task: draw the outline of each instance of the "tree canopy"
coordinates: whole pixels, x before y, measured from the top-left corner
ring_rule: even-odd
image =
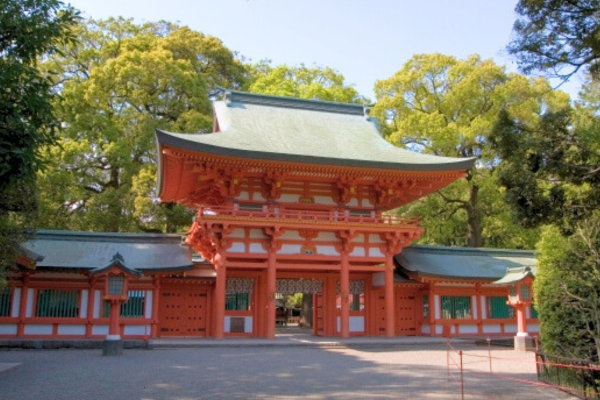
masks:
[[[235,55],[216,38],[173,24],[164,22],[139,24],[121,18],[102,21],[89,21],[76,30],[79,41],[62,47],[62,52],[44,62],[47,70],[56,72],[60,77],[55,83],[62,96],[61,102],[55,105],[66,128],[58,146],[48,148],[48,157],[53,160],[52,170],[42,174],[41,187],[43,191],[42,215],[44,226],[56,228],[107,231],[177,231],[191,222],[191,211],[174,204],[158,203],[156,192],[156,152],[154,134],[156,128],[181,132],[209,131],[212,126],[212,112],[209,99],[209,90],[216,86],[239,88],[246,78],[246,71]]]
[[[541,71],[566,79],[582,68],[590,66],[590,72],[596,77],[600,71],[600,66],[598,62],[600,58],[600,0],[520,0],[516,7],[516,11],[519,16],[514,25],[514,30],[516,37],[510,44],[508,48],[511,53],[517,56],[520,68],[526,73]]]
[[[40,151],[43,146],[55,143],[60,126],[51,103],[55,97],[49,77],[38,69],[38,58],[56,52],[61,44],[72,42],[73,38],[69,30],[77,21],[78,13],[58,0],[9,0],[3,2],[0,11],[0,83],[3,93],[0,97],[0,169],[0,286],[4,281],[4,269],[13,267],[20,252],[20,245],[37,223],[37,200],[35,180],[35,173],[42,168],[44,161]]]
[[[483,246],[487,239],[488,245],[530,247],[535,236],[517,229],[518,225],[510,215],[510,211],[502,202],[502,192],[495,183],[494,170],[499,158],[490,146],[489,136],[502,108],[509,109],[525,121],[536,120],[544,108],[553,108],[568,103],[568,96],[559,92],[552,92],[544,79],[529,79],[521,75],[506,73],[503,67],[475,55],[463,60],[441,54],[415,55],[391,78],[376,83],[375,88],[378,101],[371,113],[379,119],[385,136],[391,143],[417,151],[443,156],[478,158],[477,167],[470,171],[465,181],[460,181],[439,192],[407,207],[411,213],[424,216],[423,222],[428,232],[423,238],[425,243]],[[514,234],[501,237],[498,233],[512,230]]]

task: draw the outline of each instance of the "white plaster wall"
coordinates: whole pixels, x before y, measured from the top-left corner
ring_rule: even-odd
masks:
[[[372,257],[385,257],[385,256],[378,247],[371,247],[369,250],[369,256]]]
[[[356,246],[350,255],[350,256],[361,257],[365,256],[365,248],[360,246]]]
[[[434,313],[435,319],[440,319],[441,317],[441,307],[440,296],[436,294],[435,296],[434,294]]]
[[[374,244],[375,243],[384,243],[384,240],[381,239],[380,235],[376,234],[370,234],[368,238],[370,243]]]
[[[538,333],[539,331],[539,324],[528,324],[527,327],[528,332],[533,333]]]
[[[486,325],[488,324],[482,326],[482,332],[486,334],[489,333],[501,333],[501,327],[498,323],[498,325]]]
[[[26,306],[26,317],[32,317],[33,313],[34,289],[28,289],[27,293]]]
[[[281,203],[297,203],[299,200],[299,195],[285,193],[280,196],[279,201]]]
[[[144,317],[148,319],[152,318],[153,312],[153,292],[152,290],[148,290],[147,292],[146,290],[145,304]]]
[[[241,191],[237,198],[235,199],[240,200],[248,200],[250,199],[249,192],[245,191]]]
[[[241,242],[234,242],[229,248],[227,251],[227,252],[234,253],[244,253],[245,251],[245,244]]]
[[[442,334],[443,331],[443,327],[439,325],[436,325],[435,328],[435,333],[439,335]]]
[[[80,318],[87,318],[88,302],[89,290],[85,289],[81,291],[81,303],[79,311],[80,311]],[[60,330],[60,325],[59,328]]]
[[[52,324],[26,324],[24,328],[24,334],[27,335],[51,335],[53,330],[53,328]]]
[[[262,239],[266,238],[266,237],[261,229],[251,229],[249,233],[249,237],[255,239]]]
[[[385,273],[383,272],[377,272],[372,274],[372,285],[375,286],[384,286],[385,284]]]
[[[245,238],[245,230],[241,228],[237,228],[233,230],[233,231],[229,236],[229,237],[234,238]]]
[[[14,292],[13,293],[12,305],[11,316],[14,317],[19,317],[20,306],[21,296],[21,288],[15,288]]]
[[[322,246],[316,245],[318,246],[315,246],[319,255],[339,256],[340,254],[335,248],[334,246]]]
[[[108,335],[109,329],[108,325],[93,325],[92,328],[92,334],[95,335]]]
[[[350,199],[350,200],[347,204],[348,206],[353,207],[357,207],[359,206],[358,199],[354,197]]]
[[[487,319],[487,300],[486,296],[482,296],[480,306],[481,304],[481,311],[482,319]]]
[[[459,328],[459,333],[462,334],[477,334],[478,332],[477,325],[460,325]]]
[[[525,310],[526,318],[529,319],[531,318],[531,312],[530,307],[527,307]]]
[[[267,252],[260,243],[251,243],[249,247],[249,252],[252,253],[263,253],[261,254],[267,253]]]
[[[314,196],[315,203],[317,204],[330,205],[334,205],[336,204],[331,197],[327,196]]]
[[[471,298],[472,310],[472,315],[473,319],[477,319],[478,317],[478,307],[477,298],[476,296],[472,296]]]
[[[148,335],[148,337],[151,333],[151,329],[150,325],[125,325],[124,328],[124,335],[139,336]]]
[[[320,232],[316,238],[314,239],[315,243],[316,241],[320,241],[339,242],[339,238],[338,240],[333,232]]]
[[[57,330],[57,334],[60,335],[85,335],[85,325],[77,325],[63,324],[59,324]]]
[[[253,321],[253,317],[249,316],[251,317],[245,317],[244,330],[245,333],[252,333]]]
[[[353,316],[349,317],[349,331],[352,332],[364,332],[365,330],[365,318],[362,316]]]
[[[280,239],[283,240],[297,240],[304,241],[305,239],[299,235],[298,231],[292,230],[288,230],[290,231],[285,231],[283,235],[281,235]]]
[[[266,200],[262,195],[261,191],[254,191],[252,195],[252,200],[257,201],[266,201]]]
[[[93,318],[99,318],[100,316],[101,302],[102,304],[101,297],[101,293],[103,293],[99,290],[95,290],[94,295],[94,303],[93,314]]]
[[[431,332],[431,328],[429,324],[422,324],[421,328],[421,332],[424,334],[430,334]]]
[[[278,254],[286,255],[293,254],[299,254],[301,251],[302,246],[301,245],[283,244],[281,248],[277,253]]]
[[[510,333],[515,333],[518,331],[518,327],[517,324],[506,324],[504,327],[505,332]]]
[[[0,335],[16,335],[17,333],[17,324],[0,324]]]

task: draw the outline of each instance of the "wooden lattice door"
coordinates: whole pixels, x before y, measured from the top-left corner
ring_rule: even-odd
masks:
[[[323,295],[320,293],[314,295],[313,302],[313,334],[316,336],[324,336],[325,323],[324,318],[325,318],[324,311],[324,302]]]
[[[185,287],[170,288],[166,287],[161,290],[159,311],[160,325],[160,336],[194,336],[205,337],[207,325],[207,289],[202,289],[191,286]]]

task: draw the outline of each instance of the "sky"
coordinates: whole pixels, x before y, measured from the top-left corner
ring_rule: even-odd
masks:
[[[344,75],[347,83],[353,85],[360,94],[375,100],[373,89],[375,82],[393,76],[414,54],[438,52],[460,58],[476,53],[485,58],[493,58],[498,65],[506,65],[508,71],[517,71],[515,60],[504,50],[512,36],[512,26],[516,17],[514,12],[515,0],[296,0],[64,0],[83,12],[84,17],[98,19],[121,16],[134,19],[137,23],[164,20],[178,23],[221,39],[226,47],[253,62],[269,59],[275,65],[283,64],[331,67]],[[580,83],[576,77],[570,82],[560,87],[575,97]]]

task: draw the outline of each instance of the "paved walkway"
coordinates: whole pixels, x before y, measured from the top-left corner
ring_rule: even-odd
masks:
[[[446,344],[438,338],[354,338],[343,341],[292,335],[278,337],[272,341],[257,339],[229,339],[196,341],[197,348],[161,348],[156,350],[125,350],[121,357],[101,357],[101,350],[22,350],[0,351],[0,364],[21,364],[0,373],[0,400],[117,399],[162,400],[237,399],[461,399],[459,370],[453,366],[448,374]],[[499,400],[520,398],[533,400],[573,398],[555,389],[525,383],[536,380],[533,353],[519,353],[509,349],[493,349],[493,374],[489,373],[488,349],[468,342],[455,340],[453,344],[459,350],[463,350],[465,398]],[[172,347],[192,343],[179,340],[171,340],[165,345]]]

